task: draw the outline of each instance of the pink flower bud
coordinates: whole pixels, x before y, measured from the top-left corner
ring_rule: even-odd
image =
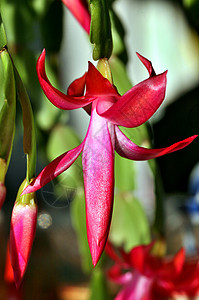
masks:
[[[13,270],[15,283],[17,288],[20,286],[22,280],[27,267],[27,266],[31,252],[33,241],[35,236],[37,216],[37,206],[35,203],[35,193],[30,193],[32,194],[27,194],[25,200],[23,196],[17,197],[17,201],[16,201],[12,212],[10,234],[10,257]]]

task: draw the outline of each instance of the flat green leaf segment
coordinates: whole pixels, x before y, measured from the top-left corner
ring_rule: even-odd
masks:
[[[91,284],[90,289],[91,287],[91,295],[89,299],[90,300],[100,300],[104,299],[107,300],[111,300],[112,298],[109,294],[108,286],[106,277],[104,276],[104,272],[99,268],[95,268],[92,273]]]
[[[6,49],[0,51],[0,95],[1,95],[0,100],[0,158],[4,160],[8,166],[8,164],[12,148],[14,134],[15,128],[16,103],[16,97],[15,82],[13,68],[11,59]]]
[[[0,49],[1,51],[3,47],[4,48],[7,44],[7,40],[5,30],[1,16],[1,13],[0,15]]]
[[[88,243],[87,239],[86,226],[86,218],[85,207],[84,194],[83,190],[79,189],[75,198],[71,204],[71,214],[72,218],[71,219],[73,223],[73,226],[76,232],[78,240],[80,255],[81,253],[82,263],[82,267],[84,271],[84,272],[89,273],[92,268],[92,261]]]
[[[114,244],[119,246],[123,245],[124,249],[128,252],[134,247],[140,244],[146,244],[150,242],[150,234],[148,221],[144,211],[141,205],[138,200],[134,198],[130,192],[125,194],[119,193],[115,196],[115,200],[110,234],[109,238]]]
[[[29,98],[25,88],[21,79],[16,69],[17,68],[14,68],[15,74],[17,97],[21,105],[23,117],[23,126],[24,130],[23,143],[24,152],[27,156],[27,172],[26,177],[28,182],[35,176],[36,160],[36,138],[35,133],[34,120],[31,106]]]
[[[111,25],[107,2],[106,0],[90,0],[91,16],[90,38],[91,43],[94,44],[93,54],[93,58],[94,60],[98,60],[101,58],[108,58],[111,56],[112,52],[113,45],[112,42]]]

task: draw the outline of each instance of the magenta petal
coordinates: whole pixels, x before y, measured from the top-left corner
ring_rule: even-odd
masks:
[[[150,61],[138,53],[136,51],[136,53],[138,57],[145,66],[147,69],[149,73],[150,77],[155,76],[156,74],[153,68],[151,61]]]
[[[83,107],[93,101],[93,99],[88,99],[83,96],[81,97],[74,97],[66,95],[58,90],[54,87],[51,84],[48,79],[46,75],[45,68],[45,50],[43,50],[43,51],[39,58],[38,57],[37,66],[37,72],[39,81],[42,88],[45,94],[50,101],[57,107],[64,110],[70,110],[79,108]],[[82,81],[80,81],[81,86],[82,85]]]
[[[55,159],[45,167],[35,179],[26,187],[21,195],[30,193],[36,191],[41,188],[70,167],[74,162],[80,154],[83,148],[84,144],[85,143],[81,143],[80,145],[75,148],[70,150],[65,153],[64,153]]]
[[[90,30],[90,26],[91,18],[88,9],[88,5],[86,0],[62,0],[62,1],[65,5],[71,12],[84,29],[89,35]]]
[[[97,70],[91,62],[89,62],[88,74],[86,78],[86,97],[103,96],[114,96],[116,99],[117,100],[120,96],[113,85],[109,82],[109,80],[103,77],[101,73]]]
[[[11,221],[10,234],[10,257],[13,270],[14,274],[15,283],[17,287],[19,287],[23,278],[28,262],[30,255],[33,242],[35,235],[36,228],[37,212],[37,206],[34,204],[28,205],[24,205],[15,203],[12,213]]]
[[[154,114],[161,104],[164,99],[165,95],[166,87],[166,71],[165,73],[155,76],[151,77],[144,81],[138,84],[128,91],[113,105],[105,111],[102,110],[99,101],[97,108],[97,113],[102,117],[106,118],[114,124],[126,127],[136,127],[144,123]]]
[[[132,280],[125,285],[124,285],[122,289],[118,294],[114,300],[152,300],[151,293],[152,280],[151,279],[141,275],[141,274],[136,271],[134,271],[132,275]]]
[[[116,138],[116,150],[119,155],[126,158],[133,160],[139,160],[137,161],[143,160],[147,160],[162,156],[169,153],[179,150],[185,147],[191,143],[197,136],[197,135],[188,138],[178,142],[170,146],[165,148],[155,149],[149,149],[138,146],[135,144],[123,134],[117,126],[115,126]]]
[[[67,93],[70,96],[76,97],[80,97],[84,95],[85,83],[86,81],[87,71],[83,76],[73,81],[68,88]]]
[[[114,185],[114,150],[113,148],[110,134],[106,120],[98,116],[94,108],[91,115],[91,119],[82,155],[82,159],[84,179],[84,183],[86,203],[86,213],[87,233],[88,241],[94,266],[96,265],[104,249],[108,235],[110,226],[112,212]]]

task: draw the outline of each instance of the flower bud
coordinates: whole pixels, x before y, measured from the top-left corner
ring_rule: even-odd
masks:
[[[35,193],[25,194],[27,195],[20,196],[23,189],[27,185],[27,181],[25,180],[19,189],[16,201],[12,212],[10,232],[10,254],[11,262],[14,274],[14,278],[17,289],[20,285],[27,267],[35,235],[36,227],[37,215],[37,211],[36,198]]]

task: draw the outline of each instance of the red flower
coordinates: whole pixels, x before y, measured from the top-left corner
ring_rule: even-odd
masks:
[[[90,123],[85,137],[82,143],[74,149],[70,150],[58,157],[45,167],[37,177],[26,189],[23,194],[35,191],[39,189],[70,167],[82,151],[82,159],[86,204],[87,233],[89,245],[94,266],[98,262],[103,250],[108,236],[111,219],[114,193],[114,151],[117,151],[119,155],[132,160],[146,160],[161,156],[183,148],[192,142],[196,137],[196,135],[165,148],[157,149],[147,149],[136,145],[122,133],[118,126],[135,127],[145,123],[156,111],[164,100],[166,87],[166,72],[156,75],[154,70],[150,61],[138,54],[138,56],[149,72],[150,77],[132,88],[122,96],[118,94],[116,89],[90,62],[88,70],[81,78],[77,79],[69,86],[67,96],[52,86],[47,77],[45,71],[45,50],[38,59],[37,68],[37,72],[41,87],[48,98],[53,104],[61,109],[70,110],[84,107],[91,115]],[[108,62],[103,60],[105,67],[105,74],[111,71],[107,68]]]
[[[120,255],[117,254],[110,243],[107,243],[106,248],[107,254],[115,261],[115,265],[108,271],[108,277],[113,281],[123,286],[123,287],[114,300],[155,300],[159,299],[163,300],[176,295],[184,295],[191,297],[199,295],[199,264],[198,259],[189,259],[185,260],[185,253],[183,248],[172,258],[162,257],[153,254],[152,250],[154,243],[146,246],[138,246],[134,248],[128,253],[126,253],[122,250],[119,251]]]

